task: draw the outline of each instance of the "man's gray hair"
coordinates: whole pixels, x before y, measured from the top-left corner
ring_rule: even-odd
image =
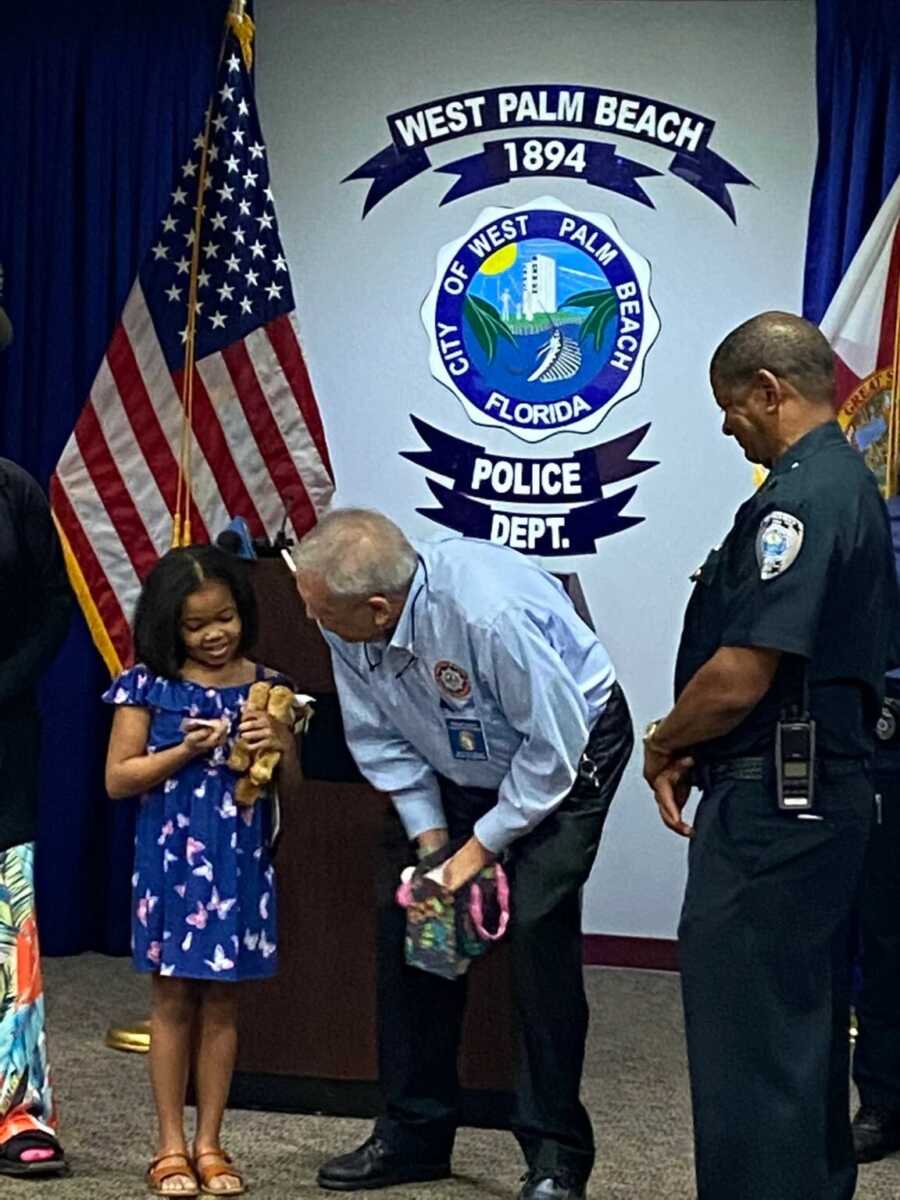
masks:
[[[363,599],[374,595],[397,596],[405,592],[416,572],[418,561],[415,550],[398,526],[378,511],[360,508],[340,508],[325,514],[301,541],[293,556],[298,573],[310,572],[319,575],[332,595],[342,599]]]

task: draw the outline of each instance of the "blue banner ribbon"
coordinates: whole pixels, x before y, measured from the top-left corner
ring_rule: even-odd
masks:
[[[494,502],[575,504],[603,497],[603,487],[637,475],[657,465],[656,460],[639,460],[630,457],[650,428],[649,423],[617,438],[558,458],[518,458],[488,454],[484,448],[448,434],[412,414],[411,420],[428,449],[402,452],[401,456],[427,470],[452,480],[452,491]]]
[[[417,512],[435,522],[467,536],[500,542],[530,554],[552,557],[595,553],[595,541],[642,522],[645,518],[622,515],[621,511],[638,489],[631,487],[607,499],[601,499],[563,513],[523,513],[500,510],[451,490],[433,480],[428,480],[428,486],[439,503],[439,508],[417,508]]]
[[[488,454],[485,449],[437,429],[412,414],[411,419],[428,449],[400,453],[404,458],[451,481],[451,487],[428,478],[428,485],[440,507],[416,509],[420,514],[461,534],[500,542],[532,554],[549,557],[593,553],[596,541],[641,522],[644,517],[626,516],[622,511],[637,491],[636,485],[607,498],[603,494],[603,487],[637,475],[657,465],[654,460],[633,459],[631,455],[650,429],[649,423],[613,440],[580,450],[569,456],[553,458],[516,458]],[[513,511],[496,506],[503,503],[543,505],[543,510]]]
[[[644,164],[616,155],[614,144],[586,142],[565,138],[542,137],[511,139],[505,142],[486,142],[481,152],[435,168],[436,173],[457,174],[459,179],[440,201],[440,206],[491,186],[506,183],[512,178],[527,178],[539,175],[550,175],[581,179],[595,186],[610,190],[652,208],[653,202],[637,181],[640,177],[660,176],[661,172]],[[530,142],[540,143],[545,153],[549,143],[557,143],[564,148],[566,158],[580,145],[584,147],[584,160],[582,164],[567,163],[565,159],[554,169],[529,170],[525,165],[523,149]],[[511,167],[509,145],[516,148],[516,168]]]
[[[716,122],[700,114],[639,95],[580,85],[538,84],[491,88],[442,98],[387,116],[392,141],[344,179],[372,181],[363,207],[363,217],[388,194],[431,167],[427,148],[456,138],[536,126],[568,127],[628,137],[674,152],[668,171],[698,190],[735,220],[734,204],[727,188],[732,184],[750,185],[752,181],[707,146]],[[611,153],[609,146],[584,141],[586,161],[591,165],[583,177],[598,186],[609,187],[642,203],[649,202],[636,180],[636,165]],[[462,176],[442,202],[506,181],[490,147],[495,143],[486,143],[484,152],[439,169]],[[565,169],[526,172],[532,174],[572,174]],[[657,173],[645,167],[642,176]]]

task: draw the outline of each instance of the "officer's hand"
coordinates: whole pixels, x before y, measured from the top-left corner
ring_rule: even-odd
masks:
[[[662,821],[668,828],[684,837],[693,837],[694,828],[682,820],[682,812],[691,791],[694,760],[688,756],[674,761],[658,773],[653,783],[654,794]]]
[[[485,867],[489,865],[495,860],[495,856],[483,846],[473,835],[457,852],[442,865],[442,883],[449,891],[454,892],[474,878]]]
[[[644,755],[643,776],[651,788],[655,787],[655,781],[662,770],[670,766],[673,761],[673,756],[657,748],[649,741],[644,742]]]

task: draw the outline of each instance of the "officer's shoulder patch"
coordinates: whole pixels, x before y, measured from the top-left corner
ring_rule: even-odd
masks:
[[[781,511],[767,513],[761,520],[756,540],[756,554],[761,580],[771,579],[787,570],[798,557],[803,543],[804,533],[804,523],[791,514]]]

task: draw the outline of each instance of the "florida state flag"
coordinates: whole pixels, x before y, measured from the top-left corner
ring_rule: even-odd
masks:
[[[837,359],[839,419],[889,497],[898,493],[897,466],[900,456],[900,406],[898,402],[900,339],[898,335],[898,290],[900,286],[900,181],[898,177],[855,256],[819,325],[834,349]]]

